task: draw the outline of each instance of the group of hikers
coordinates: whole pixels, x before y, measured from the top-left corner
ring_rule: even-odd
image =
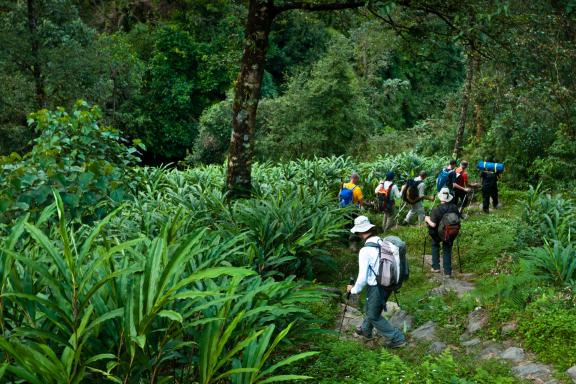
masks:
[[[468,172],[469,163],[463,159],[457,168],[456,160],[451,160],[438,174],[436,181],[436,196],[426,195],[426,181],[429,174],[425,171],[420,171],[419,175],[406,181],[400,190],[394,180],[396,175],[392,171],[387,173],[384,180],[380,181],[375,190],[376,199],[375,206],[383,215],[382,230],[387,233],[395,224],[396,212],[394,199],[402,199],[410,208],[402,223],[409,226],[416,217],[420,225],[425,222],[431,242],[432,264],[430,272],[439,274],[443,271],[445,278],[452,278],[452,248],[459,231],[464,208],[470,204],[476,187],[481,186],[483,199],[482,210],[488,214],[491,199],[493,208],[498,208],[498,181],[501,171],[495,167],[500,164],[492,162],[483,162],[494,166],[494,170],[484,168],[480,174],[481,185],[470,183]],[[382,311],[386,309],[386,303],[391,293],[396,292],[408,277],[405,243],[395,236],[381,237],[377,236],[376,227],[364,214],[355,218],[351,232],[363,241],[364,245],[359,252],[359,271],[355,282],[347,286],[347,294],[358,294],[367,286],[364,323],[354,331],[359,335],[370,339],[374,328],[389,340],[388,348],[401,348],[406,343],[404,334],[382,317]],[[340,207],[352,204],[361,209],[365,204],[357,173],[352,173],[349,183],[342,184],[339,195]],[[423,200],[435,202],[437,197],[440,203],[432,208],[428,216],[425,211]],[[442,268],[440,264],[440,248],[442,248]]]

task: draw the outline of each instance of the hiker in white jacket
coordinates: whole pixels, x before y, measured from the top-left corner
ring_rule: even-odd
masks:
[[[361,326],[356,329],[356,334],[368,338],[372,337],[373,328],[375,328],[384,336],[390,340],[388,347],[393,348],[398,348],[404,346],[406,342],[404,336],[401,331],[391,326],[389,322],[382,317],[382,311],[386,309],[386,303],[392,291],[389,290],[377,284],[375,271],[378,269],[379,251],[378,247],[364,246],[359,253],[359,269],[358,276],[354,285],[347,285],[347,291],[353,294],[359,294],[366,285],[367,289],[365,312],[365,317]],[[375,227],[366,216],[358,216],[354,221],[354,226],[350,231],[356,234],[367,243],[381,243],[384,241],[374,234],[373,228]]]

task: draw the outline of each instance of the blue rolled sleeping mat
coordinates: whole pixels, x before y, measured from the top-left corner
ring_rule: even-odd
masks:
[[[478,161],[476,168],[481,171],[485,171],[497,173],[503,173],[505,168],[505,167],[503,163],[496,163],[484,161]]]

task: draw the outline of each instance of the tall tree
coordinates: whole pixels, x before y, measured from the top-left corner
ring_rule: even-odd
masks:
[[[350,0],[341,2],[319,3],[294,1],[275,4],[274,0],[250,0],[246,25],[245,42],[241,63],[240,72],[236,81],[232,111],[232,133],[229,151],[227,178],[227,187],[231,198],[248,197],[251,192],[251,168],[253,156],[253,140],[257,109],[259,100],[268,46],[268,38],[275,18],[283,12],[296,9],[300,9],[308,11],[326,11],[359,8],[367,3],[363,0]]]
[[[453,151],[453,158],[458,159],[462,152],[464,137],[466,123],[468,115],[468,109],[472,92],[472,87],[474,75],[478,61],[475,55],[471,53],[467,54],[466,73],[466,77],[461,102],[461,106],[459,122]]]
[[[40,61],[40,49],[39,38],[37,32],[37,25],[38,21],[37,19],[36,0],[27,0],[27,25],[29,33],[31,53],[32,60],[30,65],[35,85],[36,99],[36,108],[41,110],[45,105],[45,93],[43,77]]]

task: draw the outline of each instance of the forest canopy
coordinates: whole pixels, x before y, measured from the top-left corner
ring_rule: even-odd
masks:
[[[555,180],[575,170],[568,165],[576,153],[575,51],[575,2],[567,0],[529,2],[517,1],[446,2],[444,1],[369,1],[354,9],[311,12],[312,8],[329,2],[296,3],[277,1],[276,8],[305,4],[280,13],[273,19],[267,47],[253,147],[256,160],[274,160],[348,154],[366,160],[379,154],[414,149],[422,154],[463,155],[478,158],[494,157],[511,165],[517,180]],[[28,114],[41,109],[70,108],[79,98],[101,107],[105,124],[112,126],[127,140],[139,139],[144,143],[143,164],[178,163],[182,164],[223,163],[229,148],[234,87],[240,66],[250,4],[259,2],[220,0],[208,1],[66,0],[0,1],[0,80],[4,86],[0,98],[0,154],[25,153],[38,132],[26,122]]]

